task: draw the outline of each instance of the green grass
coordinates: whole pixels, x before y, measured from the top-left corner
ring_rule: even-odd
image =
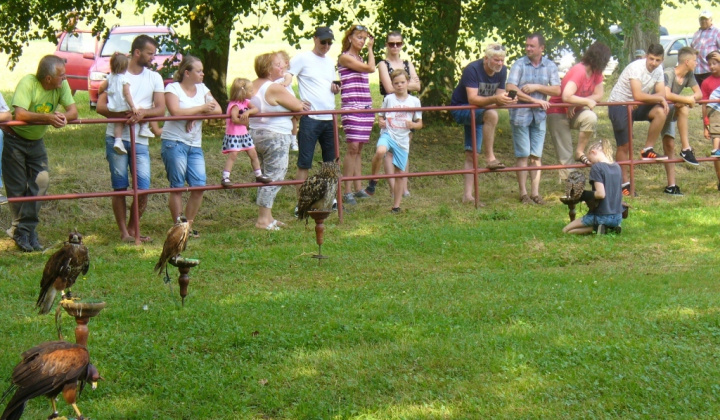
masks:
[[[676,166],[684,198],[663,195],[664,173],[660,165],[637,166],[638,198],[628,199],[633,208],[620,236],[572,237],[561,234],[568,210],[557,201],[564,188],[554,172],[544,172],[541,189],[548,206],[520,206],[513,173],[481,174],[481,197],[489,206],[480,210],[460,203],[462,184],[460,176],[411,179],[412,196],[403,201],[404,214],[389,215],[390,198],[383,182],[375,197],[349,210],[342,225],[334,214],[328,219],[322,264],[309,257],[317,250],[312,229],[290,219],[296,196],[292,188],[282,188],[275,204],[274,216],[291,224],[289,229],[271,233],[255,229],[254,189],[208,192],[195,225],[203,237],[190,242],[185,255],[203,261],[191,274],[190,294],[181,308],[177,285],[167,286],[152,271],[171,221],[164,195],[152,196],[142,223],[143,232],[156,238],[154,243],[138,247],[120,244],[108,198],[47,202],[41,213],[40,236],[48,243],[60,243],[75,226],[84,234],[93,259],[89,274],[77,282],[75,294],[105,301],[108,307],[90,323],[90,355],[106,381],[81,396],[79,406],[90,418],[115,419],[178,418],[241,419],[351,418],[356,419],[575,418],[597,417],[644,418],[710,418],[719,411],[717,349],[720,340],[716,255],[720,197],[710,163],[698,167]],[[47,255],[18,253],[9,237],[0,239],[0,285],[3,347],[0,359],[0,375],[8,377],[23,350],[55,337],[52,316],[38,316],[33,308]],[[51,194],[109,190],[109,178],[104,159],[103,126],[74,126],[61,130],[51,129],[46,137],[51,169]],[[410,158],[412,171],[462,168],[461,128],[452,125],[427,127],[414,135]],[[218,183],[224,158],[220,153],[221,125],[206,130],[203,143],[210,183]],[[502,112],[496,150],[503,162],[513,162],[507,114]],[[151,143],[153,187],[166,187],[158,142]],[[697,108],[691,118],[691,143],[702,157],[710,145],[701,139]],[[40,398],[29,403],[25,418],[48,416],[49,404]],[[611,138],[610,124],[602,109],[598,136]],[[250,164],[242,157],[234,173],[250,179]],[[81,92],[77,98],[83,118],[93,117]],[[64,317],[64,334],[72,340],[73,321]],[[547,146],[544,162],[555,163],[552,146]],[[646,124],[638,123],[635,138],[644,139]],[[364,152],[365,174],[372,151],[372,143]],[[61,401],[61,414],[70,415],[73,411]]]

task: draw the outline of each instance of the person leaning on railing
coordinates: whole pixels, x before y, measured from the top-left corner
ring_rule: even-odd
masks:
[[[4,148],[2,157],[3,177],[8,198],[45,195],[49,185],[49,172],[48,158],[43,139],[49,125],[58,128],[64,127],[69,120],[77,119],[78,113],[70,88],[66,80],[65,64],[62,59],[53,55],[46,55],[40,61],[36,74],[23,77],[17,85],[11,104],[14,108],[14,120],[37,124],[36,125],[4,126]],[[36,229],[39,222],[40,201],[11,203],[13,219],[13,240],[23,252],[41,251],[43,247],[40,243]],[[58,111],[58,105],[64,106],[64,112]]]

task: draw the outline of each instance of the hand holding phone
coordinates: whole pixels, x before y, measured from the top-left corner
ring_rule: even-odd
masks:
[[[515,90],[509,90],[508,93],[508,97],[513,100],[515,99],[517,95],[517,91]]]

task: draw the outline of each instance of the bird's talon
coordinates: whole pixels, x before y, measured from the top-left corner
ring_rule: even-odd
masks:
[[[59,417],[59,416],[58,412],[54,412],[54,413],[50,415],[47,419],[49,420],[54,419]]]

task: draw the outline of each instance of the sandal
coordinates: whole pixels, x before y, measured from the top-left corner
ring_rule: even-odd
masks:
[[[534,201],[526,194],[525,194],[520,197],[520,202],[525,205],[532,204],[534,204]]]
[[[286,224],[282,222],[274,219],[272,223],[279,228],[285,228],[287,226]]]
[[[500,169],[504,169],[506,166],[498,160],[496,159],[487,163],[487,169],[494,170]]]
[[[591,163],[585,154],[581,154],[580,156],[575,159],[576,161],[582,163],[586,165],[591,166]]]
[[[225,177],[221,179],[221,184],[223,187],[227,187],[232,186],[233,183],[232,182],[229,178],[230,177]]]
[[[276,223],[278,221],[273,220],[273,222],[272,222],[265,227],[264,229],[268,231],[278,231],[280,230],[280,226],[279,228]]]
[[[536,204],[540,205],[544,205],[545,203],[545,201],[539,195],[537,196],[531,196],[530,199],[531,200]]]
[[[200,238],[199,232],[196,230],[191,230],[189,234],[189,237],[192,238]]]

